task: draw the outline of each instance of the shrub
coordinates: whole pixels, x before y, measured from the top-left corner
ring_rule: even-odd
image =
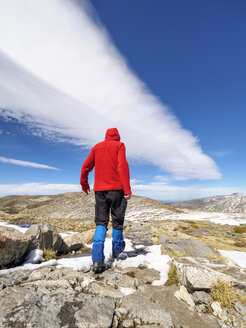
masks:
[[[189,225],[194,229],[199,229],[199,225],[195,224],[197,223],[193,223]]]
[[[246,247],[246,241],[236,241],[234,244],[234,246],[241,247]]]
[[[246,232],[246,227],[238,226],[237,226],[233,228],[233,231],[236,233],[242,233]]]
[[[54,250],[50,249],[43,249],[43,256],[45,261],[47,261],[51,259],[56,259],[56,252]]]
[[[218,301],[222,307],[227,308],[232,308],[233,306],[236,302],[238,298],[237,295],[236,290],[234,286],[232,286],[231,282],[220,279],[219,279],[216,285],[213,286],[211,290],[211,295],[214,301]]]

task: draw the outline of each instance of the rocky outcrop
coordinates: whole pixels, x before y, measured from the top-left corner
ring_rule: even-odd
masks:
[[[28,238],[30,239],[29,248],[28,246],[28,251],[30,251],[34,249],[52,249],[57,252],[60,248],[62,244],[62,239],[60,235],[52,224],[48,223],[39,223],[41,224],[36,224],[31,226],[25,233],[24,235]]]
[[[219,252],[212,246],[198,240],[193,239],[179,238],[174,238],[168,237],[165,235],[160,235],[159,238],[159,242],[162,246],[162,250],[163,254],[167,253],[174,257],[185,257],[189,256],[191,257],[212,258],[220,258],[221,256]]]
[[[29,239],[20,232],[17,230],[9,227],[1,226],[0,227],[0,268],[4,266],[8,265],[12,263],[15,265],[18,265],[25,255],[27,251],[29,243]]]
[[[246,273],[235,265],[228,273],[228,264],[226,260],[217,260],[199,259],[187,258],[183,258],[177,258],[173,259],[173,263],[176,265],[178,277],[181,284],[185,286],[189,292],[200,291],[209,291],[218,281],[218,279],[222,279],[226,281],[229,281],[241,288],[246,290]]]

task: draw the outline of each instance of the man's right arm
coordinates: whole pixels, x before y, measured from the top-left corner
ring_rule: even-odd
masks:
[[[90,171],[94,168],[95,162],[94,153],[93,149],[92,149],[89,155],[85,161],[82,166],[80,178],[80,183],[82,187],[82,191],[86,194],[88,194],[88,191],[90,191],[90,188],[88,182],[88,175]]]

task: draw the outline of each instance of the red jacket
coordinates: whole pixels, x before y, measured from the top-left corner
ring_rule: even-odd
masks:
[[[115,127],[107,130],[105,137],[105,141],[99,143],[94,146],[91,150],[89,155],[85,161],[82,166],[80,179],[80,183],[82,187],[82,190],[86,191],[89,190],[88,177],[89,172],[95,167],[94,191],[115,190],[123,189],[125,195],[131,194],[130,179],[129,168],[125,153],[125,147],[124,143],[120,142],[120,136],[118,131]]]

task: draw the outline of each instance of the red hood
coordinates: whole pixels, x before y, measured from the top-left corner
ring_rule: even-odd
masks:
[[[117,128],[109,128],[111,129],[107,129],[105,136],[105,140],[110,141],[108,140],[120,141],[120,136],[118,131]]]

